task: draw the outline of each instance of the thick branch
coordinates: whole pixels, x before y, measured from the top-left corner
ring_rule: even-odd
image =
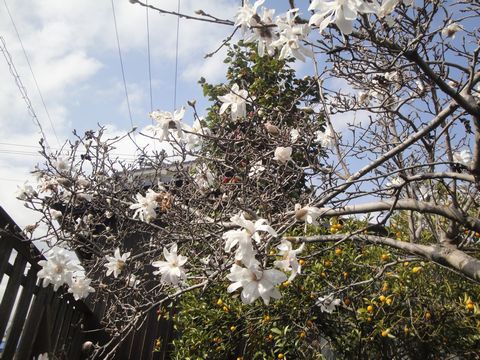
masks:
[[[480,260],[477,259],[457,249],[435,245],[423,245],[400,241],[390,238],[371,235],[352,235],[350,236],[339,234],[333,235],[320,235],[308,237],[285,237],[287,240],[299,242],[326,242],[346,240],[366,242],[379,245],[385,245],[416,255],[421,256],[433,262],[451,269],[457,270],[472,280],[480,283]]]
[[[326,216],[326,217],[374,212],[381,211],[389,211],[393,208],[395,210],[408,210],[422,213],[435,214],[457,222],[469,228],[480,232],[480,220],[469,216],[454,208],[444,206],[440,206],[432,203],[418,201],[413,199],[401,199],[395,202],[389,201],[383,201],[361,204],[351,205],[334,209],[330,208],[320,208],[321,216]]]

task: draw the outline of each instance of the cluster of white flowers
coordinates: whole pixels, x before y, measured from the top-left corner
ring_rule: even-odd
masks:
[[[413,5],[413,0],[384,0],[380,1],[350,0],[312,0],[308,10],[314,12],[307,25],[297,20],[299,8],[291,9],[283,15],[277,16],[274,20],[274,10],[262,7],[262,14],[258,13],[260,6],[264,4],[264,0],[258,0],[252,5],[247,1],[238,9],[235,19],[235,25],[239,26],[246,42],[257,42],[259,56],[267,54],[273,56],[276,49],[280,49],[279,58],[294,57],[304,62],[307,57],[313,57],[313,52],[303,45],[310,32],[310,26],[316,26],[321,34],[330,24],[335,24],[342,33],[346,35],[353,33],[353,24],[359,15],[366,14],[376,14],[379,19],[383,19],[392,27],[394,22],[390,15],[401,2],[407,6]],[[447,31],[448,36],[454,36],[455,32],[462,28],[453,22]]]
[[[43,288],[52,283],[56,292],[60,286],[68,285],[68,292],[72,294],[76,300],[77,300],[87,297],[89,293],[96,291],[90,286],[91,279],[86,278],[84,275],[84,270],[82,266],[76,263],[74,259],[67,253],[65,249],[55,247],[47,257],[47,260],[43,260],[39,261],[39,265],[43,268],[37,273],[37,277],[42,280]]]
[[[260,0],[255,2],[253,6],[246,1],[243,6],[237,12],[235,24],[240,27],[245,37],[245,42],[258,42],[258,52],[260,56],[268,55],[273,56],[276,49],[280,50],[279,58],[281,59],[294,56],[293,57],[305,62],[306,57],[313,57],[313,52],[307,48],[302,44],[308,35],[310,31],[308,24],[302,24],[296,21],[298,14],[298,9],[291,9],[285,15],[277,17],[273,20],[274,10],[262,7],[262,15],[257,14],[258,9],[264,2],[264,0]]]
[[[139,219],[146,222],[150,222],[154,220],[157,216],[155,209],[158,208],[159,204],[157,200],[160,194],[155,192],[151,189],[148,189],[145,196],[139,193],[136,194],[137,203],[132,204],[129,208],[135,210],[133,218],[139,217]]]
[[[260,245],[262,237],[260,233],[268,233],[273,236],[277,236],[276,232],[268,223],[266,219],[259,219],[254,222],[245,218],[244,213],[230,217],[232,222],[241,228],[225,232],[223,238],[225,241],[225,252],[231,252],[234,247],[236,247],[235,256],[236,263],[231,266],[230,273],[227,277],[232,283],[227,289],[228,292],[232,292],[242,287],[241,297],[243,304],[251,304],[257,299],[261,297],[265,304],[269,304],[271,298],[278,299],[282,296],[276,287],[288,279],[284,272],[274,269],[263,269],[260,263],[255,257],[257,252],[254,246],[253,241]],[[279,254],[283,258],[274,262],[274,266],[284,271],[292,271],[289,280],[293,280],[297,274],[301,272],[301,267],[297,259],[296,255],[303,250],[303,245],[293,251],[292,245],[289,241],[284,240],[277,248],[280,250]]]
[[[319,297],[317,300],[316,305],[319,306],[321,311],[324,312],[331,313],[337,309],[335,308],[341,304],[341,300],[337,298],[334,298],[333,294],[331,294],[324,297]]]
[[[150,132],[161,141],[169,140],[169,135],[173,134],[175,139],[184,143],[188,150],[194,150],[201,145],[203,141],[203,137],[210,134],[209,129],[202,126],[201,119],[196,119],[192,126],[187,125],[182,122],[186,111],[184,107],[173,112],[159,111],[154,111],[150,113],[150,117],[156,122],[156,124],[145,127],[145,132]]]
[[[161,281],[167,284],[178,285],[179,281],[186,279],[186,273],[183,267],[189,258],[177,254],[178,248],[177,244],[173,243],[170,248],[170,252],[165,246],[163,250],[164,257],[166,261],[155,261],[151,265],[158,268],[158,270],[153,272],[154,276],[155,275],[161,274]]]

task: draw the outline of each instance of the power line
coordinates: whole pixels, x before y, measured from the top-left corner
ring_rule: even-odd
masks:
[[[33,123],[39,128],[46,145],[49,149],[47,138],[42,126],[34,110],[33,106],[29,97],[26,89],[22,82],[13,62],[11,55],[8,51],[4,38],[0,34],[0,49],[9,67],[9,71],[13,77],[23,99],[32,118]]]
[[[146,0],[146,5],[147,3],[146,10],[146,20],[147,40],[147,46],[148,64],[149,84],[150,104],[150,111],[153,111],[153,95],[152,86],[151,65],[151,61],[150,42],[150,38],[149,17],[149,13],[148,0]],[[153,120],[152,118],[152,122],[153,124]]]
[[[49,113],[43,96],[38,83],[32,67],[20,36],[18,29],[12,16],[9,8],[7,4],[6,0],[4,0],[4,4],[18,39],[22,49],[24,55],[32,76],[43,106],[48,119],[58,144],[60,147],[60,142],[51,118]]]
[[[175,68],[174,89],[174,111],[176,110],[177,92],[177,87],[178,67],[178,53],[179,37],[180,17],[181,16],[177,16],[176,38],[176,49]],[[180,13],[180,0],[178,0],[177,7],[177,13]]]
[[[121,68],[122,75],[127,105],[130,121],[132,129],[133,129],[134,125],[133,124],[133,120],[131,110],[128,93],[123,62],[121,49],[119,37],[116,17],[114,4],[114,0],[111,0],[111,4],[113,16],[115,31],[116,38],[118,51]]]

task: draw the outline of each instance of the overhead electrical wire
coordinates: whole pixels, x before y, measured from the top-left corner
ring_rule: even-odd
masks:
[[[177,16],[176,38],[176,43],[175,60],[175,64],[174,93],[174,111],[176,110],[177,92],[177,88],[178,68],[178,56],[179,38],[180,20],[180,16]],[[180,0],[178,0],[177,5],[177,13],[180,13]]]
[[[49,146],[46,135],[34,109],[25,87],[22,82],[20,77],[17,71],[14,63],[10,53],[9,52],[4,38],[0,34],[0,49],[9,67],[9,71],[13,77],[19,91],[23,99],[32,118],[33,123],[38,127],[43,138],[45,142],[46,147],[49,148]]]
[[[147,46],[148,66],[149,84],[150,106],[150,111],[153,111],[153,97],[151,67],[151,60],[150,41],[150,37],[149,16],[149,11],[148,0],[146,0],[146,20],[147,42]],[[153,120],[152,118],[152,122],[153,124]]]
[[[124,66],[123,62],[121,49],[118,31],[116,15],[115,11],[114,0],[111,0],[111,4],[114,23],[116,39],[117,43],[118,52],[121,69],[126,100],[129,116],[132,129],[134,128],[132,114],[129,99],[128,91],[126,82]]]
[[[26,51],[22,41],[17,27],[9,8],[7,4],[6,0],[3,1],[9,17],[14,29],[20,44],[28,66],[35,84],[37,90],[41,100],[44,109],[48,119],[54,135],[59,146],[61,146],[60,142],[58,137],[49,112],[47,108],[46,103],[43,96],[41,91],[37,80],[30,62],[29,57]]]

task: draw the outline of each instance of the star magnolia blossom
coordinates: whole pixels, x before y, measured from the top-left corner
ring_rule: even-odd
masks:
[[[226,277],[233,283],[226,289],[230,293],[242,287],[241,298],[244,304],[250,304],[260,297],[261,297],[266,305],[268,305],[271,298],[277,299],[281,298],[281,294],[275,286],[287,280],[286,275],[281,271],[274,269],[262,270],[257,261],[246,268],[234,264],[231,269],[230,274]]]
[[[219,96],[218,98],[222,103],[219,114],[223,114],[230,106],[231,115],[231,119],[235,121],[239,117],[246,117],[246,100],[248,96],[247,90],[241,90],[237,84],[234,84],[231,89],[231,92],[223,96]]]
[[[251,29],[252,33],[243,40],[247,43],[258,42],[258,56],[263,57],[266,53],[270,56],[274,56],[275,50],[274,41],[279,37],[273,30],[273,17],[275,10],[263,8],[263,12],[259,19],[258,15],[251,18],[253,25],[259,26]],[[260,21],[256,22],[258,18]]]
[[[281,163],[286,163],[291,160],[293,159],[291,158],[292,152],[292,147],[277,147],[275,150],[273,159]]]
[[[321,311],[324,312],[331,313],[336,310],[336,307],[340,305],[341,301],[340,299],[334,299],[333,295],[331,294],[325,297],[319,297],[316,303],[317,306],[319,306]]]
[[[169,252],[166,247],[163,250],[164,257],[166,261],[156,261],[152,263],[152,266],[159,268],[159,270],[152,273],[155,275],[162,274],[161,281],[167,284],[177,285],[180,279],[186,279],[186,273],[183,266],[187,261],[187,257],[181,255],[177,255],[177,250],[178,248],[175,242],[170,248]]]
[[[252,26],[256,25],[257,23],[256,19],[257,13],[258,8],[263,4],[265,0],[257,0],[252,7],[247,0],[245,1],[243,6],[239,8],[235,17],[235,26],[240,26],[242,33],[244,33]]]
[[[325,131],[321,131],[319,130],[315,132],[316,138],[314,142],[321,144],[322,147],[327,148],[331,147],[332,146],[334,141],[334,137],[330,127],[327,127]]]
[[[307,206],[302,208],[300,204],[296,204],[295,207],[295,216],[298,220],[306,222],[307,224],[318,225],[319,225],[318,218],[322,215],[322,211],[319,208],[315,207]]]
[[[445,37],[451,37],[453,40],[455,37],[455,35],[458,31],[463,30],[463,26],[459,25],[458,23],[452,22],[451,23],[451,19],[449,23],[443,30],[442,28],[442,35]]]
[[[200,189],[204,189],[204,190],[208,189],[213,186],[215,182],[215,178],[213,174],[208,167],[204,164],[201,165],[201,166],[197,168],[197,171],[193,177],[194,181]]]
[[[200,119],[196,119],[191,127],[187,125],[183,125],[183,130],[186,131],[186,135],[183,141],[186,143],[187,149],[191,150],[196,148],[202,145],[203,141],[203,136],[210,135],[210,129],[202,126]]]
[[[95,291],[90,285],[90,284],[92,280],[87,278],[81,277],[77,277],[77,278],[73,280],[69,287],[68,292],[72,294],[76,301],[77,300],[85,298],[91,293],[95,292]]]
[[[229,230],[223,235],[223,239],[226,240],[225,247],[225,252],[230,252],[237,245],[239,245],[235,254],[235,259],[243,262],[247,266],[257,261],[255,259],[256,252],[254,249],[252,242],[252,237],[258,244],[261,240],[260,231],[267,232],[273,236],[277,236],[277,234],[273,228],[267,224],[267,220],[263,219],[260,219],[254,222],[246,219],[243,214],[232,216],[231,221],[243,229]]]
[[[291,271],[291,274],[287,281],[292,281],[296,276],[297,274],[301,273],[301,266],[298,261],[297,255],[303,251],[305,243],[301,244],[299,248],[293,250],[291,242],[286,240],[282,240],[281,244],[277,246],[277,249],[280,250],[279,254],[284,259],[280,260],[276,260],[273,265],[283,271]]]
[[[37,263],[43,268],[37,273],[37,277],[42,280],[43,287],[47,287],[49,284],[53,284],[55,292],[61,286],[65,284],[71,284],[73,277],[77,271],[81,271],[82,267],[76,264],[64,249],[55,247],[47,257],[47,260],[42,260]]]
[[[183,137],[181,132],[182,126],[181,122],[185,113],[185,109],[183,106],[180,110],[176,110],[173,114],[170,112],[154,111],[150,113],[150,116],[157,124],[148,126],[144,129],[150,131],[162,141],[168,139],[170,129],[176,130],[176,133],[179,138]]]
[[[453,160],[458,163],[462,164],[468,167],[471,164],[472,160],[472,155],[470,151],[471,150],[465,149],[460,152],[455,152],[453,155]]]
[[[312,51],[302,45],[302,42],[306,37],[310,31],[310,29],[307,24],[297,24],[296,21],[297,13],[298,9],[293,9],[288,11],[284,17],[278,17],[276,20],[276,24],[280,32],[280,38],[271,44],[273,46],[281,48],[280,52],[279,59],[284,59],[290,57],[294,57],[302,61],[305,61],[306,57],[313,57],[314,55]]]
[[[27,182],[26,182],[21,186],[17,186],[17,190],[15,194],[17,199],[22,200],[26,200],[30,198],[31,198],[37,194],[34,188]]]
[[[358,15],[362,13],[375,13],[378,7],[374,5],[361,0],[313,0],[308,9],[310,11],[319,11],[310,18],[309,24],[318,26],[320,34],[330,23],[335,23],[342,33],[346,35],[351,34],[353,30],[353,21],[355,21]]]
[[[139,217],[143,221],[150,222],[155,219],[157,215],[155,210],[158,206],[157,198],[160,195],[151,189],[148,189],[146,195],[147,196],[143,196],[139,193],[136,194],[137,203],[130,205],[129,208],[135,210],[133,218]]]
[[[106,260],[109,262],[104,266],[107,268],[106,276],[113,274],[116,279],[118,276],[122,271],[126,264],[126,260],[130,257],[130,252],[127,252],[122,255],[121,256],[120,250],[121,249],[117,248],[114,253],[114,256],[106,256]]]

